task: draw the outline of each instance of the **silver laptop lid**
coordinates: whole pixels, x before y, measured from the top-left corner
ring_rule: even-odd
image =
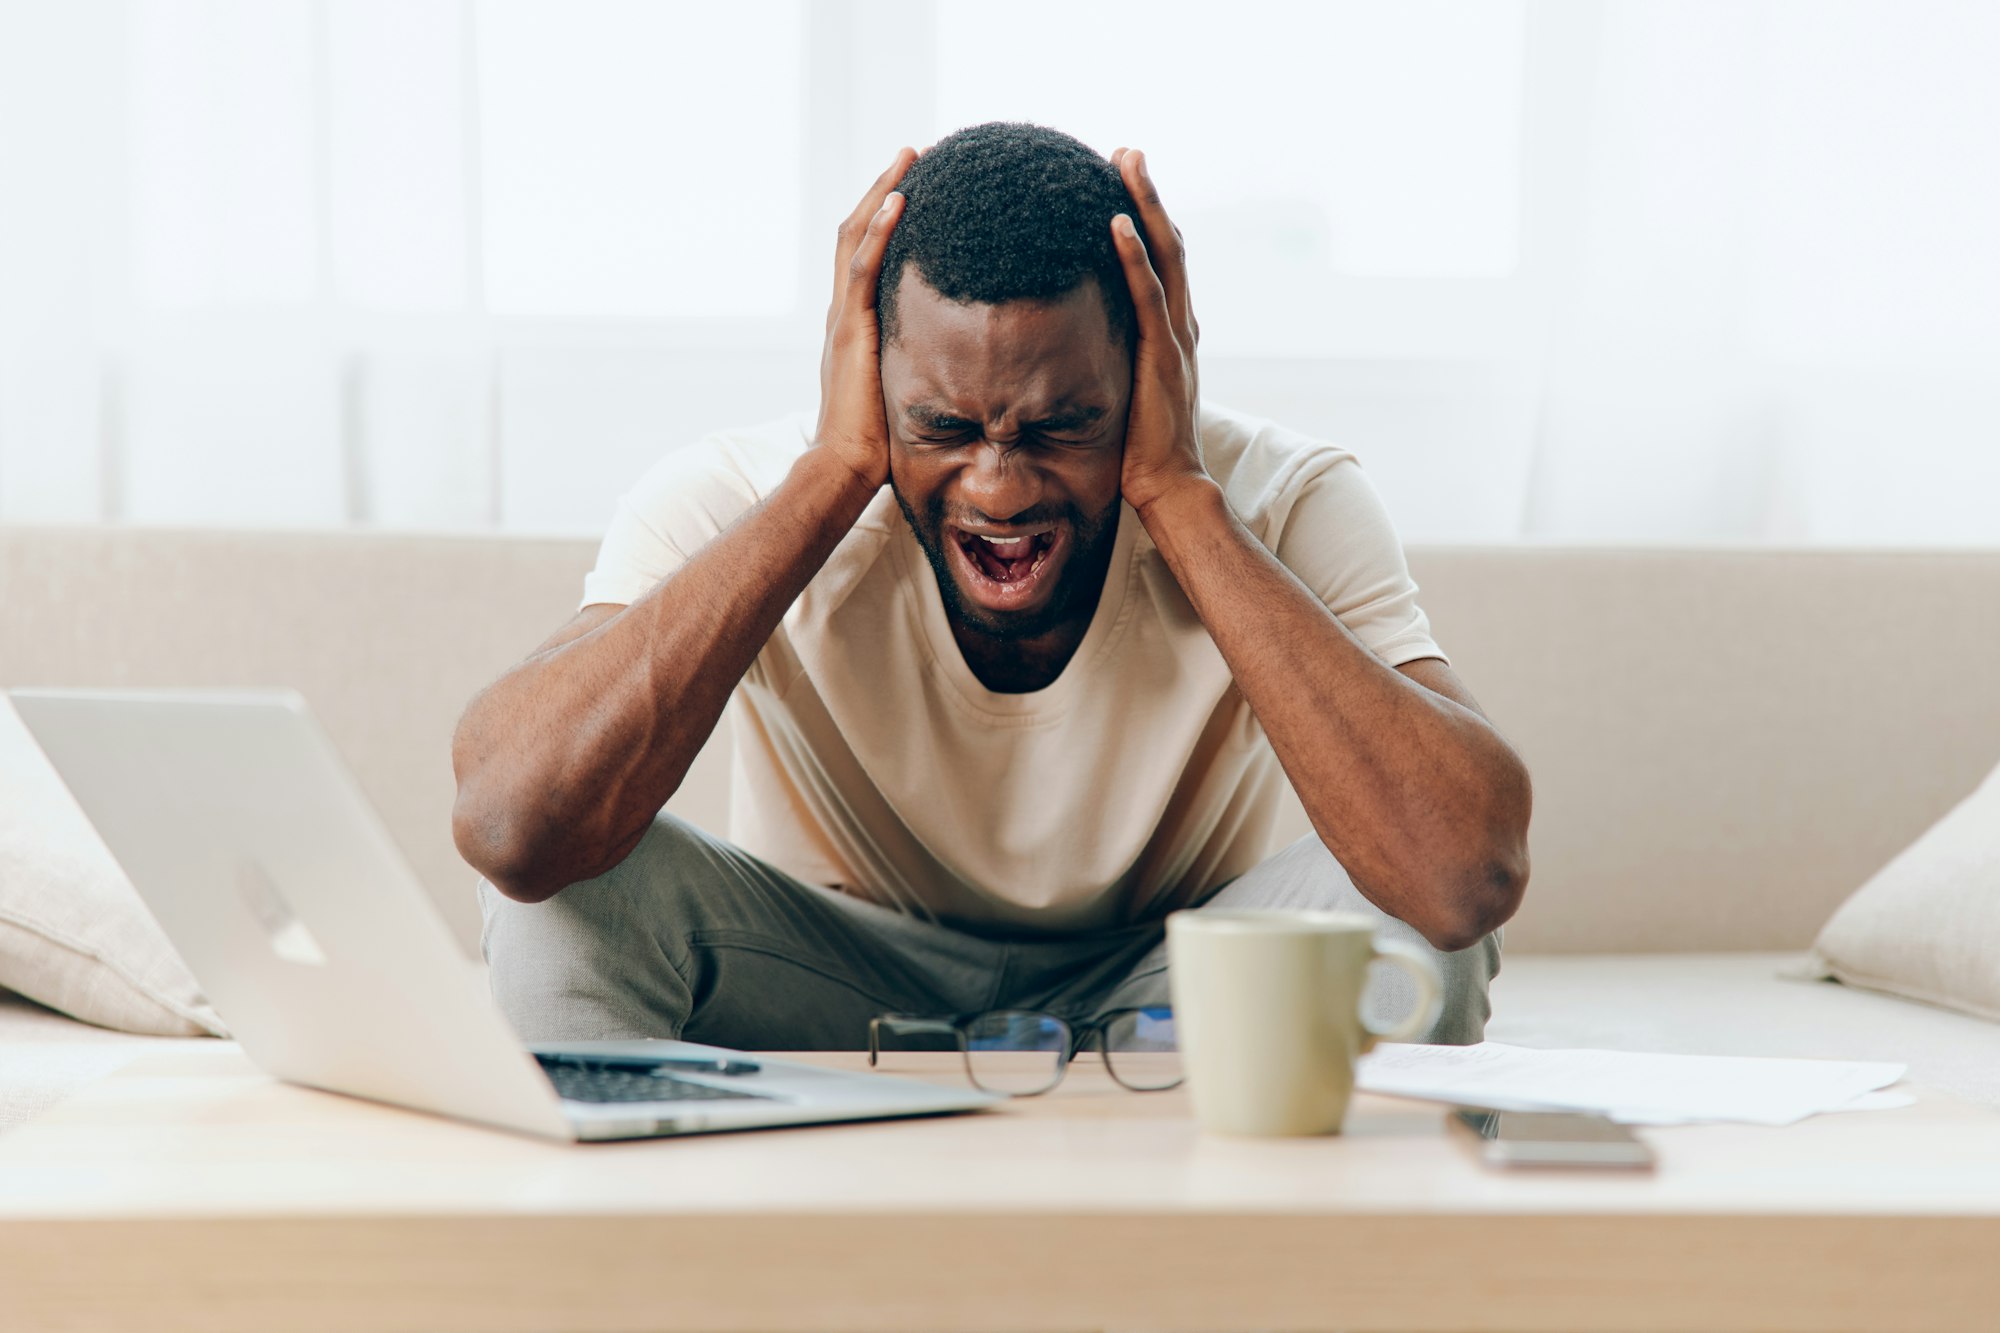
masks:
[[[294,692],[14,690],[9,695],[18,713],[244,1048],[263,1068],[286,1080],[559,1138],[576,1137],[560,1102],[491,1001],[480,978],[300,697]]]

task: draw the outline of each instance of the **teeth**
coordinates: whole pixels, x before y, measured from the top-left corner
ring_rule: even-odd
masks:
[[[981,535],[981,539],[989,544],[997,554],[1007,558],[1017,558],[1026,554],[1034,538],[1029,536],[1007,539],[1000,539]]]

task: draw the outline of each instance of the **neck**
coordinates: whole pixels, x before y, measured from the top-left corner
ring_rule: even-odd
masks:
[[[995,693],[1029,693],[1046,688],[1060,676],[1088,631],[1102,591],[1102,579],[1088,595],[1077,598],[1075,613],[1051,631],[1031,639],[993,637],[965,623],[960,617],[947,613],[953,636],[967,665],[982,686]]]

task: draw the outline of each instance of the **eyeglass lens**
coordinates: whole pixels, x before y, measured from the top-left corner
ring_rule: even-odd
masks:
[[[1175,1086],[1184,1079],[1172,1008],[1162,1006],[1124,1011],[1109,1020],[1103,1033],[1108,1072],[1120,1083],[1135,1090],[1159,1090]]]
[[[1027,1095],[1048,1090],[1060,1080],[1072,1037],[1067,1024],[1050,1015],[1026,1011],[993,1011],[970,1021],[966,1028],[966,1059],[972,1081],[986,1091],[1013,1095]]]

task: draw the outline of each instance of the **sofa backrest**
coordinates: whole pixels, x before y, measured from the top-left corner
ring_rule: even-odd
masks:
[[[1413,548],[1409,556],[1439,640],[1494,721],[1528,759],[1536,787],[1530,896],[1506,938],[1511,951],[1657,951],[1802,948],[1846,894],[2000,762],[2000,553],[1489,548]],[[18,528],[0,532],[0,685],[294,686],[309,699],[470,951],[478,946],[472,875],[451,847],[449,734],[467,699],[570,616],[595,547],[586,541],[474,536]],[[709,828],[724,830],[728,792],[725,740],[717,736],[669,808]],[[1280,836],[1307,831],[1294,804]]]

